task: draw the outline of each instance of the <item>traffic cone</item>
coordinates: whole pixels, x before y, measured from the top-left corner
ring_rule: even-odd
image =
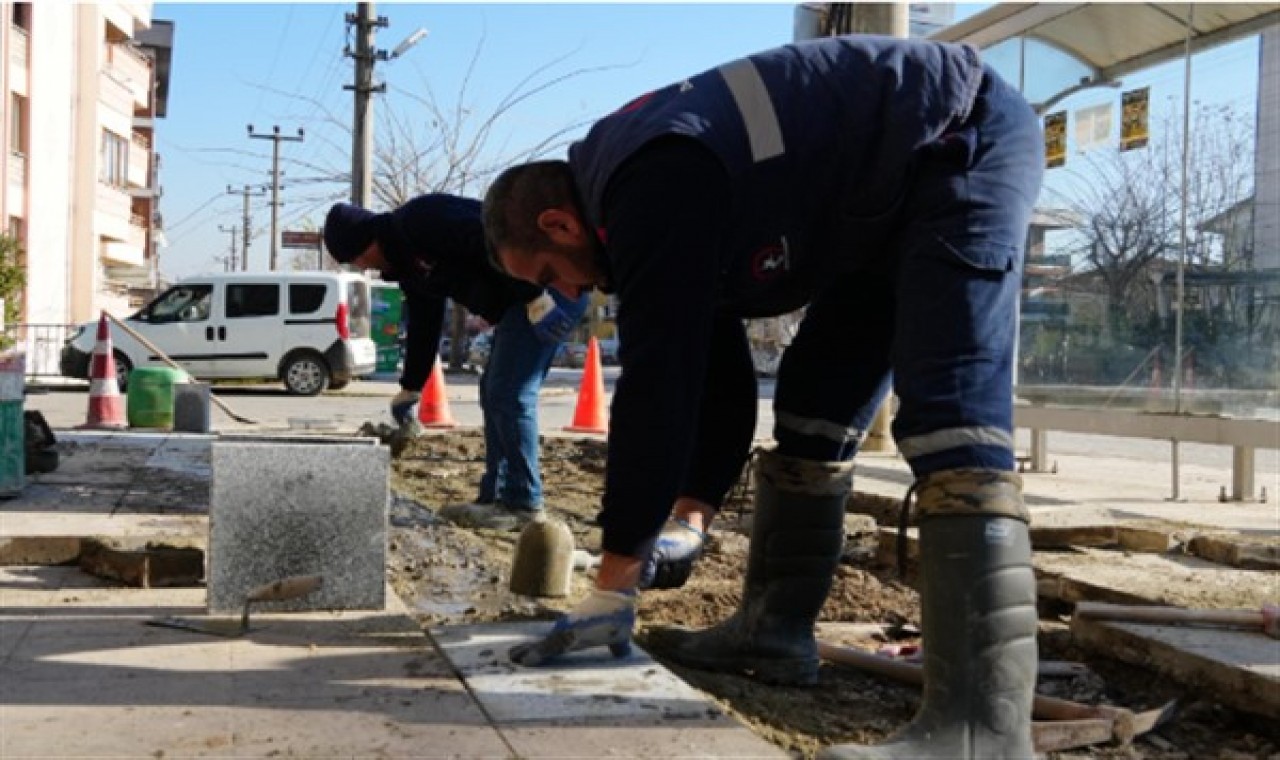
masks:
[[[96,340],[91,360],[89,405],[86,423],[79,427],[87,429],[123,429],[127,427],[124,404],[116,377],[116,369],[108,319],[105,311],[101,316],[97,331]]]
[[[572,424],[563,429],[571,432],[594,433],[607,433],[607,420],[601,360],[597,339],[593,336],[589,340],[583,375],[580,387],[578,401]]]
[[[424,387],[418,410],[418,420],[424,427],[435,428],[450,428],[457,425],[452,417],[446,395],[444,378],[440,360],[434,362],[432,371],[427,382]]]

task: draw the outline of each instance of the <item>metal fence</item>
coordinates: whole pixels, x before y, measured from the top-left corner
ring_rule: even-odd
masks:
[[[61,377],[60,366],[60,356],[62,348],[77,326],[72,324],[49,324],[18,323],[5,326],[3,332],[4,344],[23,350],[25,354],[26,378],[44,378]]]

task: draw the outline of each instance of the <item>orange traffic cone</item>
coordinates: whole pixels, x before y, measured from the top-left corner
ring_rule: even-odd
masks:
[[[452,417],[445,390],[445,383],[441,363],[438,359],[434,362],[432,371],[424,388],[418,411],[418,420],[424,427],[435,428],[450,428],[457,425]]]
[[[601,358],[597,339],[593,336],[589,340],[583,375],[580,386],[578,402],[572,424],[563,429],[571,432],[594,433],[607,433],[607,420]]]
[[[91,360],[89,405],[86,423],[79,427],[90,429],[122,429],[127,427],[123,400],[116,377],[116,369],[108,319],[105,311],[101,316],[97,331],[96,340]]]

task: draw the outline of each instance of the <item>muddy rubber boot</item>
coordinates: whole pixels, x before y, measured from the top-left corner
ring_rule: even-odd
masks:
[[[813,684],[817,679],[819,660],[813,626],[829,591],[843,545],[845,504],[852,484],[853,463],[808,461],[766,452],[757,459],[755,508],[742,601],[737,611],[726,620],[701,632],[674,628],[652,630],[648,644],[673,661],[699,670],[748,674],[765,683],[783,685]]]
[[[873,746],[834,746],[817,753],[821,760],[1027,760],[1034,756],[1031,734],[1031,710],[1037,669],[1035,588],[1026,511],[1021,499],[1021,480],[1016,474],[989,470],[949,470],[922,478],[918,490],[925,691],[922,705],[911,723],[884,744]]]

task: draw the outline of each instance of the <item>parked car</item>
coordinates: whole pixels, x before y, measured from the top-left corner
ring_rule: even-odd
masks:
[[[598,339],[598,344],[600,355],[602,365],[610,366],[619,364],[618,350],[619,346],[619,342],[616,338]]]
[[[189,278],[175,284],[126,320],[129,327],[181,365],[190,375],[201,380],[249,379],[282,381],[290,394],[315,395],[327,389],[340,389],[356,377],[372,373],[376,367],[376,346],[371,337],[370,286],[366,276],[352,272],[316,272],[216,274]],[[127,388],[128,374],[134,367],[163,364],[155,354],[113,323],[110,331],[120,389]],[[62,349],[60,371],[64,376],[87,379],[96,337],[96,322],[79,326]]]

